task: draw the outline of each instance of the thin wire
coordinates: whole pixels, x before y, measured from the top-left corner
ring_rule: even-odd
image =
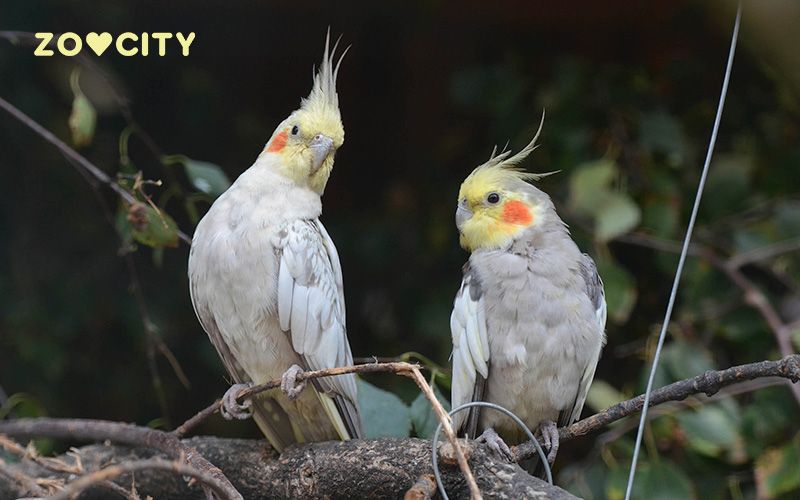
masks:
[[[459,412],[474,407],[482,407],[496,410],[505,414],[514,420],[518,426],[522,428],[529,440],[533,442],[541,461],[543,462],[547,479],[549,484],[553,485],[552,472],[546,455],[531,431],[518,416],[509,410],[499,405],[493,403],[478,401],[466,403],[451,410],[449,413],[450,417]],[[443,500],[449,500],[442,481],[438,463],[437,445],[442,426],[440,422],[432,438],[432,453],[431,457],[434,475],[439,491]]]
[[[729,83],[738,36],[742,10],[742,2],[739,0],[736,15],[724,78],[714,124],[707,152],[692,211],[683,244],[667,308],[661,329],[658,342],[649,376],[630,469],[626,492],[625,499],[630,500],[647,416],[654,379],[666,333],[670,321],[691,239],[703,192],[717,136]]]

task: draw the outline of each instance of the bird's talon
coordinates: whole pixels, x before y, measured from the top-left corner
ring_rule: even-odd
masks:
[[[559,434],[555,422],[551,421],[546,421],[541,424],[539,429],[545,444],[548,449],[547,459],[550,465],[554,463],[559,447]]]
[[[498,434],[492,428],[488,428],[475,440],[486,444],[492,452],[508,461],[512,461],[513,457],[513,453],[508,446]]]
[[[297,376],[304,371],[298,364],[293,364],[281,377],[281,390],[290,400],[294,400],[298,398],[304,389],[306,384],[305,381],[297,381]]]
[[[237,396],[240,391],[250,388],[252,385],[251,383],[233,384],[225,393],[222,398],[222,405],[219,411],[225,419],[230,420],[235,419],[242,420],[250,418],[252,415],[251,407],[253,402],[249,399],[240,404],[237,400]]]

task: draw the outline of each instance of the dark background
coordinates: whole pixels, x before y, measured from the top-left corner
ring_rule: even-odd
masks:
[[[181,166],[159,162],[161,154],[179,154],[216,164],[232,179],[251,164],[276,126],[310,90],[312,65],[319,63],[327,27],[350,48],[337,83],[346,136],[325,194],[323,219],[337,245],[344,270],[350,341],[355,357],[394,357],[413,350],[446,368],[450,349],[449,314],[466,254],[459,248],[453,220],[458,183],[499,144],[519,148],[534,134],[542,109],[548,111],[540,147],[524,165],[531,171],[562,171],[542,181],[580,246],[598,259],[609,296],[608,340],[585,415],[642,390],[676,263],[675,254],[646,247],[683,237],[717,105],[736,2],[477,2],[58,2],[2,0],[0,29],[21,31],[196,32],[189,58],[172,39],[166,56],[120,57],[112,48],[100,58],[33,57],[33,47],[0,38],[0,95],[69,143],[70,72],[81,66],[81,88],[99,114],[94,140],[80,151],[109,174],[142,171],[144,179],[163,179],[164,187],[146,186],[147,194],[191,236],[194,221],[187,199],[201,215],[209,205],[192,186]],[[178,424],[226,390],[224,371],[192,311],[186,279],[187,246],[159,249],[121,243],[129,228],[113,220],[119,200],[104,187],[96,192],[55,149],[6,114],[0,112],[0,386],[12,397],[0,408],[0,415],[93,417],[169,427]],[[717,147],[695,239],[724,258],[800,236],[800,40],[798,3],[788,1],[746,2],[741,37]],[[800,486],[799,405],[786,385],[770,380],[724,394],[715,403],[666,406],[648,430],[640,488],[670,497],[737,498],[790,495]],[[780,356],[773,333],[727,277],[701,258],[688,263],[657,385],[717,368]],[[588,498],[618,497],[628,467],[635,421],[596,436],[564,445],[559,461],[559,483]],[[792,250],[742,268],[790,323],[800,317],[800,257]],[[163,354],[148,357],[149,342],[129,267],[132,261],[154,334],[171,350],[192,385],[185,388]],[[257,436],[254,426],[214,420],[201,429],[209,434]],[[386,376],[369,379],[409,402],[417,395],[413,385]],[[141,132],[131,135],[127,163],[120,156],[120,135],[133,122]],[[616,210],[590,202],[597,193],[616,201]],[[609,234],[598,229],[607,222],[616,228]],[[447,375],[436,379],[446,392]]]

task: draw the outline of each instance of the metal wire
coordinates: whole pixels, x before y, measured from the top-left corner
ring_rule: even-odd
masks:
[[[743,3],[739,0],[730,46],[727,63],[714,124],[706,156],[693,207],[679,259],[667,308],[661,329],[658,342],[649,376],[630,469],[626,492],[625,499],[630,500],[635,477],[636,469],[648,411],[653,384],[662,348],[673,310],[682,273],[700,204],[717,136],[729,83],[739,30]]]
[[[546,475],[548,483],[553,485],[552,472],[546,455],[538,442],[529,428],[524,424],[522,420],[509,410],[497,404],[486,402],[477,401],[466,403],[453,409],[449,413],[450,417],[459,412],[477,406],[496,410],[501,412],[514,420],[517,425],[521,427],[529,439],[533,442],[540,459],[544,465]],[[442,425],[440,422],[435,431],[432,440],[432,454],[431,456],[433,467],[434,476],[440,493],[443,500],[449,500],[442,481],[438,465],[438,461],[437,444]]]

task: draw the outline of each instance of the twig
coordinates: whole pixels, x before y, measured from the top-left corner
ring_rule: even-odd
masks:
[[[126,203],[131,204],[138,203],[133,195],[122,187],[102,170],[39,124],[20,110],[4,99],[0,96],[0,107],[58,149],[61,153],[74,162],[73,165],[78,165],[86,173],[90,174],[94,179],[107,186],[120,196]],[[191,238],[180,230],[176,230],[179,238],[187,244],[191,244]]]
[[[429,474],[425,474],[420,477],[410,489],[405,492],[404,500],[430,500],[435,493],[437,486],[434,477]]]
[[[85,472],[83,468],[80,456],[76,450],[67,453],[75,462],[73,466],[59,459],[39,456],[15,442],[0,434],[0,447],[24,460],[30,461],[45,469],[58,473],[65,473],[82,476]],[[108,481],[103,481],[101,485],[125,498],[131,498],[130,492],[115,483]]]
[[[22,487],[24,494],[32,494],[41,497],[47,496],[47,492],[37,484],[35,479],[21,472],[6,467],[6,462],[0,458],[0,475],[4,475],[10,478],[13,482],[18,484]]]
[[[789,356],[795,352],[792,345],[791,334],[796,327],[794,324],[785,324],[776,310],[762,291],[744,275],[740,266],[789,251],[799,244],[800,240],[793,239],[753,250],[726,260],[719,257],[709,248],[696,244],[691,247],[689,254],[704,259],[722,272],[743,292],[746,303],[757,311],[765,321],[772,332],[782,356]],[[672,241],[659,239],[640,234],[630,234],[619,238],[620,241],[668,252],[674,252],[678,244]],[[800,404],[800,386],[792,385],[791,390],[796,401]]]
[[[185,445],[173,434],[130,424],[88,419],[65,419],[37,418],[35,419],[19,419],[8,422],[0,422],[0,433],[23,439],[29,439],[37,437],[48,437],[58,439],[98,441],[108,440],[121,444],[136,446],[142,446],[159,450],[174,458],[183,457],[188,465],[206,474],[215,481],[218,487],[225,491],[228,498],[243,498],[220,470],[208,461],[194,449]]]
[[[170,461],[159,458],[153,458],[123,463],[106,467],[102,469],[85,475],[71,482],[58,494],[53,496],[52,500],[68,500],[76,497],[79,493],[95,484],[113,479],[123,474],[144,470],[156,470],[169,471],[184,476],[188,476],[198,481],[212,490],[221,498],[226,499],[242,498],[238,494],[234,496],[213,477],[199,470],[178,461]]]
[[[482,498],[472,473],[462,450],[458,443],[447,413],[439,402],[430,386],[421,374],[419,365],[403,362],[389,362],[387,363],[376,363],[303,372],[297,375],[297,381],[354,373],[367,373],[386,372],[409,377],[415,382],[431,404],[446,434],[456,453],[459,465],[472,493],[474,499]],[[217,400],[175,429],[172,433],[178,437],[183,437],[194,428],[220,409],[222,400]],[[240,402],[262,392],[280,387],[280,379],[268,382],[239,391],[236,399]]]
[[[781,377],[796,383],[800,378],[800,355],[794,354],[775,361],[764,361],[737,366],[718,371],[710,371],[692,378],[673,383],[653,391],[650,400],[650,407],[670,401],[681,401],[694,394],[704,393],[710,397],[724,387],[744,381],[765,377]],[[562,441],[586,435],[641,410],[644,402],[644,394],[617,404],[605,410],[559,430],[559,436]],[[515,457],[519,460],[533,456],[536,451],[532,443],[526,442],[516,447]]]
[[[728,260],[727,265],[734,268],[740,268],[747,264],[769,259],[784,254],[800,250],[800,237],[796,237],[778,242],[734,255]]]

